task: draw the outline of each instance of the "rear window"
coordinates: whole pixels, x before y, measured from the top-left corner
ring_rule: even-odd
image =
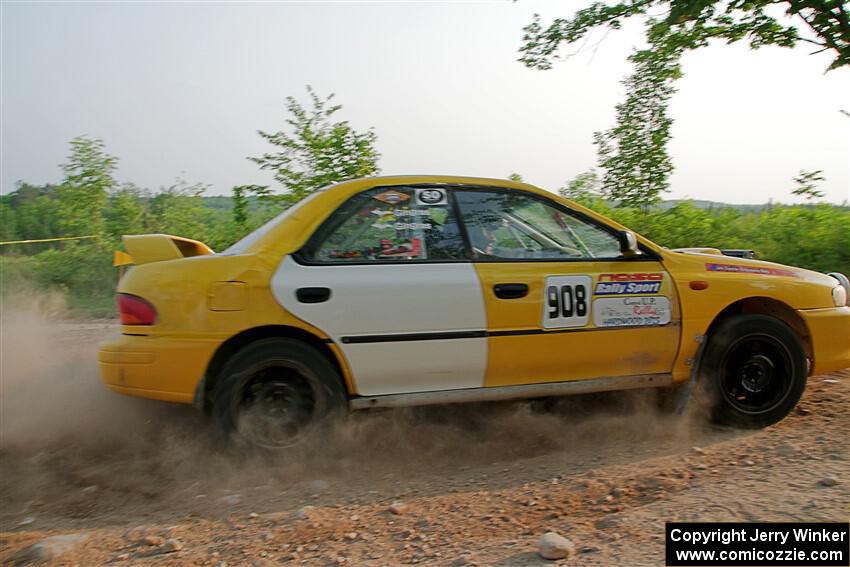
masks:
[[[250,248],[273,228],[300,209],[307,203],[316,197],[321,191],[317,191],[294,205],[286,209],[254,231],[250,233],[222,252],[223,255],[237,255],[247,253]]]

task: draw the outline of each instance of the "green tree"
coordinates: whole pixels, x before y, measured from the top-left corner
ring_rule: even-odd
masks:
[[[248,222],[250,206],[249,196],[264,196],[268,195],[268,187],[257,185],[242,185],[233,187],[231,199],[232,205],[232,215],[233,221],[237,227],[246,232],[249,226]]]
[[[621,83],[626,87],[626,100],[616,106],[617,125],[604,132],[598,132],[593,136],[598,149],[599,165],[605,172],[601,189],[607,199],[617,202],[621,206],[646,208],[660,200],[660,194],[669,190],[669,176],[674,168],[667,149],[672,121],[667,112],[669,101],[674,92],[673,81],[681,76],[680,63],[681,49],[669,43],[663,28],[650,24],[650,48],[635,51],[628,59],[635,64],[634,72]],[[653,29],[659,30],[659,35],[654,34]]]
[[[341,105],[332,104],[333,94],[324,99],[320,97],[308,86],[311,108],[306,108],[293,97],[286,97],[286,109],[289,115],[286,121],[288,129],[275,132],[258,131],[260,136],[274,146],[274,150],[257,157],[249,157],[264,170],[273,171],[275,180],[283,186],[285,192],[277,199],[290,203],[296,202],[313,192],[330,184],[350,179],[374,175],[379,172],[378,162],[380,155],[375,146],[377,137],[372,129],[362,132],[355,131],[347,121],[333,122],[335,115],[342,109]]]
[[[62,166],[65,176],[57,191],[60,210],[59,219],[60,227],[70,236],[94,234],[100,237],[103,232],[103,214],[108,198],[108,192],[117,185],[113,176],[117,163],[117,158],[106,153],[104,143],[101,139],[82,136],[70,140],[71,149],[67,163]]]
[[[58,216],[59,206],[56,198],[57,188],[52,185],[36,186],[20,181],[12,193],[0,197],[1,201],[8,204],[12,212],[10,217],[4,222],[8,228],[13,225],[14,229],[8,239],[37,239],[48,238],[61,235]]]
[[[256,185],[241,185],[232,187],[228,210],[210,207],[212,198],[204,198],[204,205],[207,210],[205,243],[214,249],[221,250],[227,248],[258,226],[266,219],[266,208],[272,208],[279,212],[279,207],[273,207],[273,203],[264,198],[261,200],[256,197],[265,197],[269,187]]]
[[[145,229],[146,205],[148,198],[147,193],[130,182],[109,194],[108,205],[104,214],[104,231],[107,237],[115,243],[119,242],[122,235],[143,233]]]
[[[711,39],[724,40],[728,43],[746,40],[753,49],[768,45],[791,47],[801,41],[817,45],[820,51],[831,50],[835,56],[830,69],[850,65],[850,12],[845,0],[622,0],[613,2],[597,1],[587,8],[577,11],[571,19],[559,18],[544,27],[538,14],[525,28],[520,60],[528,66],[540,69],[549,69],[562,46],[574,44],[583,39],[593,28],[604,27],[615,30],[620,28],[624,19],[651,14],[664,14],[650,26],[648,38],[652,44],[652,35],[665,34],[670,45],[683,49],[694,49],[706,46]],[[781,19],[775,15],[776,8],[784,8],[784,15],[791,19]],[[808,33],[802,36],[799,30],[801,22]]]
[[[815,205],[777,206],[762,212],[754,223],[757,232],[754,245],[765,259],[826,272],[835,271],[846,273],[850,270],[850,210],[844,207],[838,207],[827,204]]]
[[[598,173],[593,168],[581,173],[571,180],[567,182],[565,186],[558,189],[558,193],[563,197],[580,203],[587,206],[593,206],[597,200],[602,198],[602,183]]]
[[[166,188],[162,188],[160,192],[150,199],[146,224],[146,231],[176,235],[204,241],[208,235],[210,227],[207,223],[207,210],[204,206],[202,196],[207,187],[201,183],[190,185],[179,178],[174,184]]]
[[[0,240],[4,241],[15,240],[17,239],[17,218],[11,204],[5,200],[1,200],[0,203]]]
[[[808,200],[814,200],[823,198],[825,193],[817,189],[818,184],[827,179],[822,176],[823,170],[811,171],[801,170],[797,177],[793,178],[797,188],[792,190],[792,194],[803,197]]]
[[[636,65],[632,75],[624,81],[627,91],[626,100],[617,106],[617,124],[613,129],[595,135],[600,165],[605,171],[604,186],[606,196],[628,206],[647,207],[658,200],[660,194],[668,189],[668,178],[673,168],[667,149],[672,121],[667,115],[668,102],[675,91],[673,84],[681,75],[680,58],[685,51],[704,47],[713,39],[725,40],[730,43],[746,39],[752,48],[770,45],[790,47],[801,41],[817,44],[822,50],[832,50],[836,56],[830,68],[850,65],[850,13],[844,0],[623,0],[609,3],[598,0],[569,19],[559,18],[544,27],[538,14],[525,28],[520,61],[530,68],[550,69],[561,48],[583,40],[590,31],[599,27],[619,30],[625,18],[652,15],[647,21],[646,32],[648,48],[634,51],[629,59]],[[784,7],[786,16],[797,17],[811,33],[807,36],[800,35],[796,22],[782,22],[773,13],[775,7]]]

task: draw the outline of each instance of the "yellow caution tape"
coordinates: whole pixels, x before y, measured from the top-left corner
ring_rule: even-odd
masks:
[[[60,237],[44,239],[32,239],[28,240],[8,241],[0,242],[0,245],[22,244],[39,243],[59,241],[72,240],[89,239],[98,238],[98,235],[87,235],[89,236],[67,237]]]

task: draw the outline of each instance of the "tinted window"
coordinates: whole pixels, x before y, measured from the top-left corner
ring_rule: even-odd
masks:
[[[477,258],[524,259],[551,259],[616,258],[620,256],[619,242],[614,234],[594,224],[567,213],[539,198],[530,195],[512,191],[457,191],[454,196],[458,201],[473,253]]]
[[[394,187],[373,189],[355,196],[335,211],[319,231],[308,251],[308,257],[314,261],[326,263],[366,262],[401,262],[465,260],[464,243],[449,201],[448,190],[437,188]]]

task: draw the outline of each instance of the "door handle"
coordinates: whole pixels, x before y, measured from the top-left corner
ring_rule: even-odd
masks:
[[[493,289],[496,296],[503,299],[516,299],[524,297],[528,294],[528,285],[521,283],[504,283],[494,285]]]
[[[299,302],[306,303],[319,303],[327,301],[331,295],[331,290],[326,287],[304,287],[296,289],[296,297]]]

